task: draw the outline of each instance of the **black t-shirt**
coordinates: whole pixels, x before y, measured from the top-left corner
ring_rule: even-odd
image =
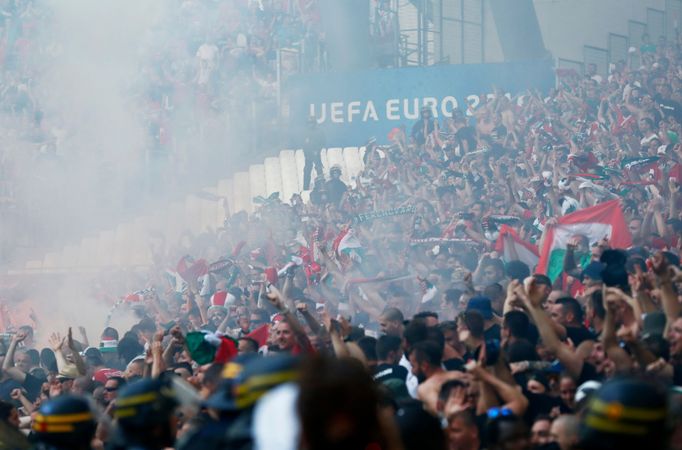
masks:
[[[601,381],[602,377],[597,371],[595,366],[587,362],[584,362],[582,369],[577,381],[577,387],[588,381],[592,380]]]
[[[472,152],[476,150],[477,145],[476,136],[476,132],[474,128],[469,126],[465,126],[460,129],[455,133],[455,137],[460,146],[460,152],[463,153],[459,156],[463,156],[464,153],[463,142],[467,142],[468,146],[468,152]]]
[[[26,392],[26,398],[31,401],[35,401],[36,398],[40,395],[42,387],[44,381],[32,375],[27,373],[24,381],[22,385]]]
[[[554,408],[557,407],[561,408],[562,404],[561,399],[545,394],[535,394],[524,389],[524,394],[528,400],[528,407],[524,415],[524,420],[530,425],[538,415],[549,415]]]
[[[659,93],[653,98],[659,106],[663,113],[667,117],[674,117],[678,122],[682,122],[682,106],[677,102],[673,100],[663,98]]]
[[[425,123],[424,119],[420,119],[412,126],[411,136],[418,145],[422,145],[426,142],[425,127],[427,135],[431,133],[435,130],[435,125],[436,123],[434,119],[430,119]]]
[[[375,381],[379,382],[383,382],[390,379],[398,379],[406,382],[408,376],[408,372],[406,368],[402,366],[398,365],[392,365],[383,363],[385,364],[379,364],[376,368],[374,376]]]
[[[484,336],[486,341],[491,340],[500,340],[501,338],[501,329],[500,325],[496,324],[494,324],[484,332]]]
[[[327,182],[326,187],[327,193],[327,197],[331,203],[338,204],[346,191],[347,191],[347,185],[340,180],[336,179],[332,179]]]
[[[454,358],[442,361],[442,364],[447,371],[460,371],[464,372],[465,370],[465,362],[463,359],[459,358]]]
[[[567,337],[570,338],[576,348],[581,342],[588,340],[595,340],[594,336],[588,329],[583,326],[576,326],[578,327],[571,326],[567,326],[566,329]]]

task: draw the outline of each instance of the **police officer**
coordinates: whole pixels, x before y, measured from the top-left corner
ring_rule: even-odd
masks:
[[[591,397],[581,418],[579,442],[576,448],[583,450],[616,450],[645,448],[652,449],[661,449],[668,448],[670,436],[668,394],[664,386],[649,380],[625,377],[614,379],[606,383]]]
[[[287,354],[280,354],[275,356],[261,357],[250,355],[241,355],[225,365],[223,372],[223,382],[219,390],[204,403],[211,417],[211,420],[202,419],[179,440],[177,448],[181,450],[215,450],[219,449],[242,450],[250,450],[254,449],[253,434],[253,410],[258,399],[277,386],[294,381],[298,378],[299,359]]]
[[[33,428],[34,436],[38,442],[36,448],[43,450],[84,450],[91,449],[91,442],[94,437],[97,426],[97,422],[90,404],[85,398],[69,395],[61,395],[42,405],[35,417]]]
[[[177,419],[175,415],[175,409],[178,405],[173,388],[167,379],[143,379],[127,386],[119,393],[114,412],[118,427],[118,438],[120,447],[129,450],[158,450],[169,447],[173,447],[177,430]]]
[[[234,443],[229,441],[226,435],[226,430],[230,428],[241,412],[237,407],[235,400],[234,389],[236,385],[236,379],[241,373],[245,364],[258,356],[254,354],[244,354],[238,356],[231,361],[224,365],[222,372],[222,380],[216,392],[204,402],[203,409],[193,421],[193,425],[182,437],[177,444],[178,450],[221,450]]]

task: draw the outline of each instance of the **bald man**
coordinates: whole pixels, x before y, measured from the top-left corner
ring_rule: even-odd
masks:
[[[561,450],[572,450],[578,441],[579,435],[579,418],[575,415],[567,415],[560,415],[552,424],[550,431],[551,436],[553,441],[555,441]]]

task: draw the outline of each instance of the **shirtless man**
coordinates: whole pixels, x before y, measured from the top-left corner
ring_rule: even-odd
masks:
[[[458,371],[447,371],[442,368],[441,363],[443,352],[443,348],[433,341],[428,340],[415,344],[412,348],[409,355],[409,360],[411,364],[413,374],[417,377],[419,384],[417,391],[417,398],[424,403],[425,408],[433,414],[438,414],[438,407],[439,395],[442,384],[450,380],[466,378],[466,374]]]

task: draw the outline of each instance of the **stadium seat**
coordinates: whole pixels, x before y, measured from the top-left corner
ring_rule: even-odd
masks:
[[[282,184],[281,167],[279,159],[274,157],[270,157],[265,159],[264,165],[265,169],[265,179],[266,195],[269,196],[275,192],[280,192],[280,199],[284,201],[289,200],[282,197],[282,192],[283,186]]]
[[[103,269],[107,267],[144,266],[152,264],[151,251],[144,241],[152,234],[161,233],[167,242],[176,242],[185,230],[196,234],[210,229],[214,230],[222,226],[226,217],[243,210],[253,212],[253,198],[259,195],[265,197],[279,191],[281,201],[288,203],[294,193],[300,193],[304,202],[309,201],[310,191],[302,192],[305,158],[302,150],[281,150],[277,156],[265,158],[263,164],[256,164],[241,172],[235,173],[232,178],[222,179],[216,185],[202,189],[202,194],[187,195],[184,199],[178,199],[162,210],[156,209],[143,216],[101,232],[95,237],[88,237],[75,244],[69,245],[57,252],[48,253],[40,260],[27,261],[22,270],[33,273],[43,271],[50,273],[68,270],[88,270]],[[342,181],[354,185],[356,176],[363,168],[362,156],[364,148],[351,147],[343,148],[333,147],[322,151],[321,158],[327,175],[332,165],[339,165],[342,169]],[[314,170],[310,179],[314,181],[317,175]]]
[[[299,179],[297,166],[295,156],[295,152],[292,150],[284,150],[280,152],[280,158],[279,156],[281,171],[282,189],[282,193],[281,197],[283,201],[288,202],[293,194],[301,191],[301,187],[299,185]]]

